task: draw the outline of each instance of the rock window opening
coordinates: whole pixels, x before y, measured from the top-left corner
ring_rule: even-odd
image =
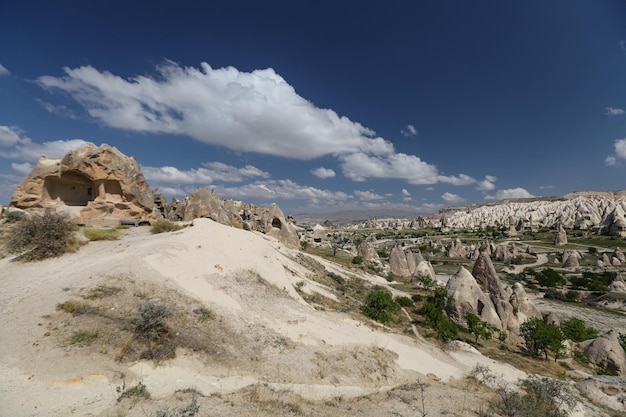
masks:
[[[275,217],[272,221],[272,227],[280,229],[282,229],[282,223],[279,219]]]

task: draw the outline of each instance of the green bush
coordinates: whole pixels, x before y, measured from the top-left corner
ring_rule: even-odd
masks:
[[[73,252],[78,248],[79,244],[74,234],[75,226],[66,215],[58,213],[52,210],[47,210],[41,214],[33,214],[23,218],[15,223],[9,233],[7,243],[7,248],[10,253],[20,253],[18,259],[24,261],[35,261],[60,256],[67,252]]]
[[[168,220],[160,219],[151,225],[150,232],[153,234],[160,234],[158,233],[177,231],[183,228],[183,227]]]
[[[549,287],[545,289],[544,298],[549,299],[561,300],[562,301],[566,300],[566,296],[563,292],[552,287]]]
[[[166,319],[172,316],[171,311],[164,305],[149,302],[139,306],[138,312],[139,314],[139,318],[136,324],[135,331],[137,335],[153,340],[157,340],[169,331],[166,324]]]
[[[364,314],[368,317],[382,323],[386,323],[392,320],[400,309],[400,307],[393,299],[391,293],[382,289],[374,290],[368,294],[365,304],[362,309]]]
[[[432,295],[428,296],[422,307],[418,312],[423,316],[427,325],[435,330],[435,336],[441,341],[446,342],[457,339],[460,327],[450,319],[446,313],[446,309],[450,307],[452,301],[448,296],[446,287],[437,287]]]
[[[410,307],[414,306],[414,303],[412,299],[408,297],[404,296],[400,296],[395,298],[396,303],[402,307]]]
[[[357,256],[353,257],[351,263],[357,265],[361,265],[364,261],[363,257],[361,256]]]
[[[558,272],[550,268],[548,268],[540,272],[535,271],[531,268],[527,268],[525,271],[526,273],[535,277],[540,286],[545,287],[555,287],[566,284],[566,279]]]

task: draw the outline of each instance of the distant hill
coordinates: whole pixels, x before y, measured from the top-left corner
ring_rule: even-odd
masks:
[[[388,218],[409,219],[417,217],[419,214],[417,210],[413,211],[392,209],[374,209],[372,210],[350,210],[320,213],[306,213],[294,214],[295,221],[300,224],[305,223],[321,223],[327,220],[335,224],[345,224],[362,222],[374,218]]]

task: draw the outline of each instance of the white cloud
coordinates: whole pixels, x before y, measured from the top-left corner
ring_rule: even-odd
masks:
[[[418,134],[416,129],[413,125],[409,124],[405,127],[405,128],[401,130],[401,134],[406,137],[416,136]]]
[[[615,148],[615,152],[616,156],[622,159],[626,159],[626,138],[622,139],[615,140],[614,144]]]
[[[313,175],[322,179],[332,178],[336,176],[336,174],[334,170],[322,167],[320,167],[310,171],[312,175]]]
[[[0,156],[13,159],[20,159],[26,161],[37,161],[41,156],[45,156],[50,159],[57,159],[61,158],[70,151],[79,147],[80,147],[88,142],[80,139],[51,141],[42,143],[34,143],[30,138],[21,138],[19,144],[15,146],[12,150],[6,151],[0,151]]]
[[[396,153],[392,143],[376,135],[374,131],[331,110],[319,108],[296,93],[295,89],[272,69],[242,72],[232,67],[213,69],[208,63],[202,63],[199,68],[181,66],[171,61],[166,61],[157,68],[157,74],[125,78],[88,66],[64,69],[65,74],[59,77],[43,76],[38,78],[39,85],[51,91],[61,91],[68,94],[84,107],[91,117],[110,127],[142,132],[187,135],[201,142],[222,146],[237,151],[258,153],[307,160],[329,155],[339,158],[344,175],[356,181],[363,181],[368,178],[390,178],[403,179],[412,184],[431,184],[442,182],[457,185],[473,184],[476,180],[466,175],[452,176],[441,175],[435,166],[422,161],[418,156]],[[406,133],[418,134],[413,125],[407,125]],[[331,174],[318,170],[312,174]],[[57,111],[53,104],[49,111]]]
[[[355,181],[364,181],[368,178],[388,178],[403,179],[412,184],[433,184],[441,182],[457,185],[464,185],[475,183],[476,180],[464,174],[460,174],[458,177],[441,175],[435,166],[422,161],[419,157],[402,153],[397,153],[379,156],[373,156],[362,153],[355,153],[341,157],[342,165],[342,170],[345,176]]]
[[[291,180],[288,179],[284,180],[274,180],[258,181],[238,187],[215,187],[220,197],[239,199],[246,201],[257,199],[273,201],[280,200],[304,200],[311,204],[326,205],[331,206],[340,202],[349,201],[352,197],[343,192],[339,192],[319,189],[314,187],[300,185]]]
[[[12,163],[11,166],[13,170],[23,175],[27,175],[28,174],[32,171],[33,167],[33,165],[29,163],[25,162],[27,163],[22,163],[20,164],[16,163]]]
[[[441,197],[443,200],[449,203],[460,203],[466,201],[466,200],[458,195],[447,192],[445,192]]]
[[[17,144],[21,141],[21,131],[14,127],[0,125],[0,146],[13,146]]]
[[[509,189],[499,190],[496,192],[495,196],[486,196],[485,199],[492,200],[499,200],[521,198],[531,198],[536,197],[523,188],[517,187],[519,188],[513,188]]]
[[[606,111],[605,115],[613,116],[617,115],[621,115],[625,113],[625,112],[623,109],[610,107],[606,107],[605,109]]]
[[[10,74],[10,71],[5,67],[1,64],[0,65],[0,76],[5,76]]]
[[[487,175],[483,181],[478,182],[478,186],[476,189],[480,191],[490,191],[495,189],[495,181],[497,181],[497,177],[493,176]]]
[[[622,51],[626,53],[626,40],[620,40],[618,43],[618,44],[620,47]]]
[[[328,109],[318,108],[297,94],[294,88],[272,69],[258,70],[248,73],[239,71],[233,67],[214,69],[206,63],[201,63],[201,68],[184,67],[167,60],[154,76],[139,76],[126,79],[90,66],[75,68],[64,68],[65,77],[42,76],[38,80],[39,84],[47,89],[64,91],[82,104],[92,117],[112,127],[144,132],[182,134],[188,135],[202,142],[224,146],[238,151],[253,152],[299,159],[310,159],[330,154],[338,155],[359,151],[376,154],[393,152],[393,144],[375,136],[375,132]]]
[[[434,188],[432,187],[427,187],[426,190],[429,191],[434,191]]]
[[[409,190],[403,189],[402,188],[402,192],[401,190],[403,196],[407,196],[405,197],[411,196],[410,192],[407,191]]]
[[[542,190],[547,189],[552,189],[555,187],[552,185],[540,185],[539,188],[540,189]]]
[[[13,159],[21,159],[27,161],[37,161],[40,156],[45,156],[51,159],[57,159],[63,157],[66,153],[87,143],[80,139],[51,141],[42,143],[35,143],[29,138],[23,135],[22,131],[15,127],[4,126],[0,125],[0,145],[10,149],[4,150],[0,150],[0,156]]]
[[[605,162],[605,166],[612,166],[616,165],[616,161],[617,162],[615,157],[611,155],[610,155],[606,157]]]
[[[364,191],[354,190],[354,195],[359,199],[363,201],[373,201],[382,200],[385,198],[382,196],[377,194],[370,191]]]
[[[169,166],[157,167],[146,166],[141,169],[147,180],[160,183],[181,184],[211,184],[216,181],[227,182],[243,182],[245,179],[258,177],[263,178],[269,178],[270,174],[250,165],[248,165],[243,168],[239,168],[219,162],[210,162],[202,164],[205,166],[196,169],[184,170]]]

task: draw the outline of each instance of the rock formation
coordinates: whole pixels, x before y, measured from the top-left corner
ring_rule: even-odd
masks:
[[[450,246],[448,249],[448,253],[447,256],[450,257],[461,257],[463,258],[467,256],[467,252],[464,246],[460,240],[456,239]]]
[[[508,296],[500,280],[493,264],[489,256],[483,251],[476,260],[472,270],[472,275],[476,278],[477,282],[483,286],[493,301],[498,300],[508,300]]]
[[[588,356],[591,362],[598,367],[621,376],[626,376],[626,353],[619,343],[618,334],[615,330],[611,330],[594,339],[588,340],[580,343],[579,346]]]
[[[432,265],[429,261],[421,260],[416,266],[413,272],[412,271],[412,276],[415,278],[423,277],[427,276],[433,280],[437,280],[436,274]]]
[[[361,243],[358,248],[358,255],[362,257],[365,260],[371,262],[376,262],[380,260],[379,256],[374,247],[371,241],[366,240]]]
[[[11,199],[10,206],[34,212],[39,209],[51,208],[68,213],[76,223],[92,226],[116,226],[120,221],[151,222],[159,217],[155,209],[154,196],[147,183],[135,158],[125,156],[117,148],[104,144],[99,147],[89,143],[69,152],[61,160],[51,160],[41,156],[35,167],[18,186]]]
[[[523,287],[520,283],[514,284],[512,288],[505,288],[499,278],[490,257],[482,251],[475,263],[471,273],[462,268],[449,280],[447,286],[449,294],[453,301],[451,316],[454,321],[461,325],[465,325],[464,315],[468,312],[472,312],[497,328],[506,330],[518,336],[520,324],[530,318],[542,318],[541,313],[533,303],[529,300]]]
[[[623,279],[620,273],[615,273],[613,280],[609,286],[609,291],[614,292],[622,293],[626,293],[626,284]]]
[[[565,229],[564,229],[562,224],[559,224],[557,232],[555,238],[555,246],[562,246],[567,244],[568,243],[567,236]]]
[[[269,208],[261,208],[230,200],[220,200],[216,193],[201,188],[182,201],[174,200],[169,205],[164,197],[151,191],[136,160],[121,153],[117,148],[104,144],[99,147],[89,143],[67,153],[61,160],[52,160],[42,157],[30,173],[18,186],[11,199],[10,207],[31,211],[49,208],[68,213],[76,223],[91,226],[115,226],[122,222],[149,223],[163,217],[176,221],[181,220],[187,221],[200,217],[208,217],[222,224],[243,227],[246,222],[250,228],[274,236],[290,247],[299,248],[299,238],[294,224],[288,221],[276,204]]]
[[[484,321],[497,328],[502,330],[502,324],[493,304],[489,297],[483,292],[475,279],[469,271],[462,267],[448,280],[447,286],[448,294],[454,301],[452,308],[449,312],[452,320],[459,324],[466,326],[465,315],[469,312],[477,315]]]
[[[600,226],[601,228],[601,232],[606,235],[621,237],[626,237],[626,214],[622,205],[623,204],[618,204],[611,212],[602,222]]]
[[[390,269],[392,274],[401,277],[411,277],[411,272],[409,268],[406,255],[403,249],[400,245],[395,245],[392,249],[389,256],[389,261]]]
[[[579,262],[580,254],[579,254],[575,251],[567,251],[562,254],[562,259],[561,261],[564,268],[577,268],[580,266]]]

